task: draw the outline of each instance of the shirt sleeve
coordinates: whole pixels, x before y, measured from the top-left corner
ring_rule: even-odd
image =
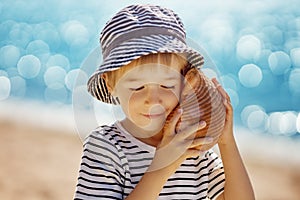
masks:
[[[218,155],[211,150],[209,150],[206,154],[206,156],[208,159],[209,181],[208,188],[208,198],[213,200],[217,198],[219,195],[223,193],[224,189],[225,181],[225,177],[223,165],[222,161],[218,156]]]
[[[121,160],[114,142],[99,132],[94,132],[89,135],[84,144],[83,153],[80,168],[79,175],[74,198],[76,200],[83,199],[87,200],[102,199],[123,199],[123,189],[124,171],[121,164]]]

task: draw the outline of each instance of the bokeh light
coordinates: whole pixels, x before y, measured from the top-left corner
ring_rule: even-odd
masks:
[[[73,91],[74,87],[77,86],[81,85],[85,85],[88,79],[88,77],[86,73],[83,70],[79,69],[75,69],[68,72],[65,78],[65,84],[67,88],[71,91]]]
[[[89,32],[88,30],[83,24],[76,20],[72,20],[63,24],[61,31],[62,34],[64,39],[68,45],[72,46],[81,47],[85,45],[89,42],[90,38]]]
[[[32,32],[33,34],[32,28],[29,24],[25,23],[16,23],[18,24],[14,24],[10,31],[8,35],[10,40],[13,41],[13,44],[23,48],[25,48],[30,41],[31,41],[32,37]]]
[[[257,105],[249,105],[245,107],[244,108],[241,113],[241,119],[244,125],[250,129],[256,131],[261,131],[263,132],[267,130],[269,123],[269,118],[265,111],[261,106]]]
[[[296,124],[297,132],[300,133],[300,113],[298,113],[297,120],[296,119]]]
[[[234,30],[234,26],[231,22],[231,16],[224,13],[220,13],[217,15],[209,14],[203,22],[196,26],[199,27],[198,33],[199,33],[207,45],[207,49],[208,48],[212,50],[214,55],[220,56],[225,53],[229,53],[233,50],[233,46],[227,45],[229,43],[233,43],[235,34]]]
[[[26,55],[22,57],[21,57],[17,65],[18,70],[19,74],[23,76],[25,78],[30,79],[35,77],[39,74],[41,67],[41,63],[39,59],[36,56],[32,55]]]
[[[11,93],[13,97],[23,98],[25,96],[27,88],[26,85],[27,87],[26,82],[26,80],[20,76],[13,76],[10,78],[11,84]]]
[[[260,54],[261,50],[261,43],[259,39],[256,36],[252,35],[244,35],[238,40],[236,49],[237,53],[237,56],[243,59],[252,61],[253,60]]]
[[[239,78],[240,81],[242,85],[246,87],[251,88],[258,86],[262,80],[263,76],[262,77],[262,72],[260,68],[254,64],[247,64],[242,66],[238,74]]]
[[[220,76],[222,77],[220,78],[224,88],[229,88],[235,91],[237,91],[238,87],[235,79],[233,75],[222,75],[224,76]]]
[[[250,113],[247,119],[247,126],[252,130],[263,132],[267,130],[268,124],[268,115],[262,110],[257,110]]]
[[[269,63],[269,66],[272,72],[276,75],[281,75],[285,73],[291,66],[291,61],[289,55],[282,51],[277,51],[272,53],[271,53],[268,59]]]
[[[59,66],[65,69],[65,70],[69,70],[70,68],[70,64],[69,59],[65,56],[61,54],[57,54],[50,56],[46,64],[47,67],[58,66]]]
[[[269,115],[269,124],[268,131],[273,134],[278,134],[276,135],[282,134],[280,125],[282,117],[283,117],[283,113],[279,112],[274,112]]]
[[[26,48],[26,53],[29,54],[35,55],[37,57],[41,60],[44,61],[46,61],[50,55],[50,49],[47,43],[46,43],[42,40],[34,40],[29,43]]]
[[[60,89],[64,87],[65,81],[66,72],[62,67],[58,66],[52,66],[47,69],[44,75],[44,81],[48,88],[55,89]]]
[[[3,100],[7,99],[9,97],[11,88],[10,80],[7,77],[3,76],[0,75],[0,86],[1,84],[0,91],[0,101]]]
[[[33,36],[36,40],[41,40],[48,44],[51,50],[54,51],[59,50],[59,46],[61,45],[61,40],[59,32],[57,29],[58,28],[51,23],[49,22],[42,22],[38,24],[37,23],[34,27],[34,31]]]
[[[275,112],[271,113],[269,119],[270,121],[269,132],[273,134],[284,135],[288,136],[289,135],[294,135],[297,131],[297,114],[296,112],[288,111],[286,112]]]
[[[285,135],[292,135],[296,133],[297,131],[296,123],[297,119],[297,116],[295,112],[287,111],[289,112],[284,112],[281,119],[280,128],[281,133]]]
[[[292,63],[293,66],[297,68],[300,68],[300,48],[295,48],[290,51],[290,55]]]
[[[15,67],[18,62],[18,61],[20,57],[20,52],[19,48],[13,45],[5,45],[7,46],[3,46],[0,50],[0,66],[5,67],[3,68]]]
[[[263,37],[263,38],[266,44],[267,42],[267,46],[275,46],[282,45],[284,41],[284,34],[282,30],[278,27],[275,25],[270,25],[272,26],[267,26],[262,29]]]

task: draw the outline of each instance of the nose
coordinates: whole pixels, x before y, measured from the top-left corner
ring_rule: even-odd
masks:
[[[159,91],[159,86],[155,84],[151,84],[146,87],[145,102],[145,104],[150,105],[156,104],[160,104],[162,103],[162,99]]]

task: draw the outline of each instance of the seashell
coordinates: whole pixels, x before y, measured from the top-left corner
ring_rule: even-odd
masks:
[[[225,122],[226,109],[223,103],[223,98],[213,83],[209,78],[204,75],[202,71],[195,68],[191,68],[185,75],[185,81],[179,103],[178,107],[180,107],[183,111],[182,115],[176,127],[176,132],[179,132],[184,129],[201,121],[205,121],[207,126],[202,129],[197,131],[193,137],[197,138],[209,136],[214,138],[214,142],[210,146],[210,147],[214,145],[217,141],[222,132]],[[172,117],[173,112],[169,113]]]

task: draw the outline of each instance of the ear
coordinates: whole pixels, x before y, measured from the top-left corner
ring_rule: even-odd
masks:
[[[108,80],[108,77],[106,73],[102,73],[104,74],[101,74],[101,78],[105,81],[106,86],[110,94],[114,96],[114,89],[110,84]]]

